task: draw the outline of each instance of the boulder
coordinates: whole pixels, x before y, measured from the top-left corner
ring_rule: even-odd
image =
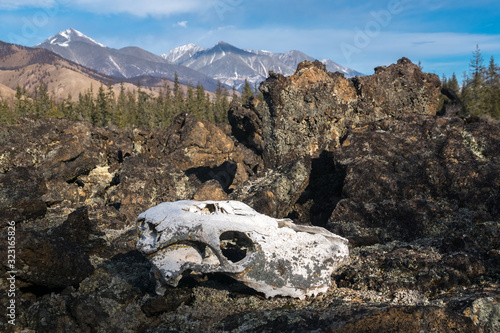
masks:
[[[0,173],[0,220],[2,223],[2,229],[9,221],[23,222],[30,219],[34,219],[44,217],[47,211],[47,206],[42,197],[47,190],[45,180],[35,168],[31,167],[16,167],[5,173]]]
[[[235,200],[239,200],[255,208],[259,213],[268,215],[277,218],[281,218],[285,217],[292,212],[294,205],[309,184],[309,176],[311,172],[311,161],[307,158],[289,163],[278,168],[264,171],[260,173],[237,188],[230,196]]]
[[[262,168],[262,162],[253,152],[239,144],[225,133],[223,129],[209,122],[203,122],[188,114],[180,114],[173,121],[167,132],[167,143],[165,147],[175,166],[179,169],[194,175],[203,182],[213,179],[217,180],[227,192],[244,182]]]
[[[88,254],[82,248],[76,244],[59,237],[50,236],[45,233],[33,231],[25,231],[17,230],[15,238],[15,265],[16,277],[21,285],[34,293],[45,293],[49,290],[56,290],[71,286],[77,286],[80,282],[93,273],[94,268],[90,262]],[[5,250],[8,246],[2,242],[2,246]],[[5,267],[6,271],[12,270]],[[1,238],[7,240],[7,236]],[[2,251],[4,254],[8,251]]]
[[[342,199],[335,208],[329,222],[329,228],[345,236],[362,237],[375,236],[383,241],[400,240],[413,240],[421,238],[439,238],[445,235],[456,235],[470,234],[474,225],[481,221],[494,221],[500,219],[500,168],[498,153],[500,146],[500,124],[480,121],[469,123],[457,118],[443,118],[421,115],[408,115],[401,118],[368,123],[350,130],[342,146],[332,152],[337,170],[343,170],[344,176],[341,194]]]
[[[287,77],[273,73],[260,87],[266,102],[249,109],[233,108],[231,122],[235,136],[258,151],[262,149],[265,166],[273,168],[306,156],[317,158],[325,150],[332,150],[337,147],[349,128],[353,124],[399,116],[403,114],[421,114],[432,115],[436,114],[441,86],[439,78],[435,75],[423,73],[418,67],[406,58],[401,58],[398,63],[390,66],[377,68],[374,75],[349,79],[338,73],[329,73],[323,64],[318,61],[313,62],[305,61],[299,65],[294,75]]]

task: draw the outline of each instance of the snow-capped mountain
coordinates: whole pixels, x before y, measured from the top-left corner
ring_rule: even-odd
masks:
[[[294,73],[299,63],[305,60],[313,61],[313,58],[299,51],[294,50],[283,53],[274,53],[269,51],[240,49],[225,42],[221,42],[211,48],[205,49],[197,45],[191,44],[178,47],[163,55],[163,57],[176,64],[185,66],[201,72],[229,86],[234,86],[240,90],[246,79],[252,86],[259,84],[267,78],[270,70],[288,76]],[[321,61],[326,65],[328,70],[342,72],[348,77],[353,77],[362,74],[351,69],[343,67],[328,59]]]
[[[241,49],[227,43],[221,42],[209,49],[193,44],[180,46],[160,56],[137,47],[127,47],[120,49],[110,48],[74,29],[70,28],[51,37],[35,47],[47,49],[77,64],[87,67],[105,75],[132,81],[139,77],[165,78],[173,80],[177,73],[180,83],[195,85],[200,82],[206,90],[215,91],[219,81],[229,88],[234,86],[238,89],[242,88],[246,80],[253,86],[259,84],[267,78],[270,70],[288,76],[294,73],[299,63],[305,60],[315,59],[299,51],[294,50],[283,53],[274,53],[269,51]],[[363,74],[342,66],[328,59],[322,61],[330,71],[338,71],[343,73],[348,77]]]
[[[177,47],[166,53],[161,56],[168,61],[175,64],[180,64],[185,61],[186,61],[198,52],[206,50],[202,47],[192,43]]]
[[[67,29],[49,38],[35,47],[48,49],[68,60],[87,67],[106,75],[124,79],[128,79],[145,76],[166,78],[173,80],[177,72],[180,83],[195,85],[200,82],[207,90],[214,91],[217,87],[217,81],[195,70],[186,67],[171,63],[159,56],[137,47],[127,47],[120,49],[109,48],[78,31],[74,29]]]
[[[48,39],[49,45],[56,45],[62,47],[69,47],[70,42],[80,42],[98,46],[103,47],[107,47],[86,36],[80,32],[72,28],[70,28],[57,34]]]
[[[259,83],[266,79],[270,70],[281,73],[293,73],[293,71],[287,66],[267,55],[261,55],[237,48],[224,42],[220,42],[212,48],[198,52],[187,60],[180,64],[201,72],[229,86],[235,86],[238,90],[244,85],[245,79],[251,84]]]

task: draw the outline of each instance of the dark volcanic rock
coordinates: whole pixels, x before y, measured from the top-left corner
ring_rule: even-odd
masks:
[[[193,175],[203,182],[213,179],[217,180],[225,190],[232,189],[244,182],[262,168],[262,160],[242,145],[240,145],[224,133],[222,129],[212,123],[200,121],[188,114],[181,114],[175,118],[167,133],[168,141],[166,148],[176,167]]]
[[[257,154],[262,154],[264,147],[264,143],[262,129],[262,121],[256,112],[259,107],[258,99],[253,99],[254,103],[249,105],[250,109],[248,109],[236,103],[232,104],[228,114],[228,118],[232,129],[232,133],[236,139],[255,151]]]
[[[211,200],[220,201],[228,200],[228,197],[221,185],[217,180],[213,179],[206,182],[197,190],[193,197],[194,200],[199,201]]]
[[[126,158],[119,169],[119,180],[116,186],[108,189],[107,195],[109,202],[119,208],[119,212],[127,217],[132,222],[142,211],[166,201],[174,201],[186,198],[191,198],[194,192],[191,182],[183,172],[175,167],[171,161],[167,158],[161,159],[150,158],[143,154],[137,154],[137,155]],[[120,228],[119,224],[114,228]]]
[[[88,208],[84,206],[79,208],[68,216],[68,219],[64,223],[50,231],[50,234],[55,237],[63,238],[68,241],[80,245],[84,245],[87,243],[92,230],[91,222],[88,215]]]
[[[32,167],[17,167],[10,170],[6,173],[0,173],[0,220],[2,223],[2,228],[10,221],[22,222],[28,219],[43,217],[47,211],[47,205],[42,199],[43,194],[47,191],[45,181],[41,175]]]
[[[497,153],[500,148],[500,124],[483,122],[467,123],[458,118],[442,118],[414,115],[391,120],[383,120],[366,124],[362,127],[352,129],[340,148],[334,151],[335,161],[346,172],[342,190],[342,199],[335,209],[329,223],[330,228],[346,236],[361,236],[374,235],[384,240],[414,240],[420,238],[438,238],[444,235],[463,235],[471,232],[474,225],[480,221],[491,221],[500,219],[500,166]]]
[[[17,278],[24,283],[24,287],[29,287],[34,293],[71,286],[75,286],[92,273],[94,269],[89,260],[89,256],[84,251],[81,247],[62,238],[56,237],[33,231],[18,231],[16,234],[16,264]]]
[[[406,58],[401,58],[397,64],[382,68],[377,68],[374,75],[349,79],[345,79],[341,74],[327,72],[324,65],[319,62],[304,62],[299,65],[295,74],[289,77],[274,74],[260,86],[266,102],[257,113],[262,122],[262,136],[264,140],[264,159],[266,167],[275,167],[304,156],[318,157],[324,150],[332,150],[338,146],[350,124],[377,120],[411,113],[433,115],[437,112],[437,102],[440,91],[440,81],[436,75],[424,73]]]
[[[282,166],[274,170],[268,170],[259,174],[253,179],[245,183],[234,192],[231,197],[236,200],[242,201],[252,207],[259,212],[266,215],[278,218],[282,218],[288,215],[292,211],[293,206],[309,183],[309,177],[311,170],[311,163],[309,159],[302,159]]]
[[[336,333],[349,332],[364,332],[368,333],[377,332],[406,332],[410,333],[431,332],[482,332],[473,322],[472,319],[461,316],[449,310],[436,307],[395,307],[379,311],[375,311],[360,318],[351,319],[343,328],[327,330],[326,332]]]

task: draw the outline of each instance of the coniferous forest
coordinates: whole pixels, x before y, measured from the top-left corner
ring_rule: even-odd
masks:
[[[458,80],[454,72],[451,78],[447,78],[443,76],[442,81],[443,85],[453,90],[461,100],[463,107],[461,116],[465,116],[469,115],[478,116],[487,115],[500,120],[500,67],[495,62],[494,57],[491,57],[487,66],[477,45],[469,64],[469,73],[464,73],[461,87]]]
[[[153,93],[151,89],[137,85],[133,91],[128,90],[121,84],[119,93],[115,93],[111,85],[102,84],[97,88],[92,87],[85,93],[80,93],[76,100],[71,95],[62,100],[56,100],[51,97],[46,84],[42,81],[31,95],[24,89],[18,86],[14,100],[10,102],[6,100],[0,101],[0,123],[13,123],[18,118],[27,116],[65,118],[89,121],[93,124],[100,127],[113,126],[120,128],[134,127],[159,128],[165,128],[169,126],[173,118],[180,113],[184,112],[194,115],[199,119],[219,123],[227,123],[227,112],[232,101],[245,100],[254,95],[254,91],[247,81],[242,94],[238,94],[233,88],[232,95],[220,84],[212,96],[206,92],[200,83],[196,87],[188,86],[184,92],[176,76],[172,87],[165,86],[160,89],[158,93]]]

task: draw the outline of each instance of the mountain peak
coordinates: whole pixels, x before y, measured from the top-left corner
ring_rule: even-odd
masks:
[[[239,51],[239,48],[238,48],[233,45],[223,41],[221,41],[217,43],[213,48],[228,49],[238,49]]]
[[[57,45],[61,47],[69,47],[69,43],[76,41],[98,46],[103,47],[107,47],[102,44],[97,42],[91,38],[85,35],[79,31],[73,28],[69,28],[60,32],[46,40],[44,43],[48,43],[51,45]]]
[[[188,59],[198,52],[206,50],[204,48],[192,43],[187,44],[179,46],[166,53],[161,56],[168,61],[175,64],[179,64]]]
[[[212,53],[222,53],[223,56],[228,53],[239,54],[250,54],[249,52],[243,49],[236,47],[235,46],[223,41],[220,41],[220,42],[210,49],[206,50],[211,54]]]

